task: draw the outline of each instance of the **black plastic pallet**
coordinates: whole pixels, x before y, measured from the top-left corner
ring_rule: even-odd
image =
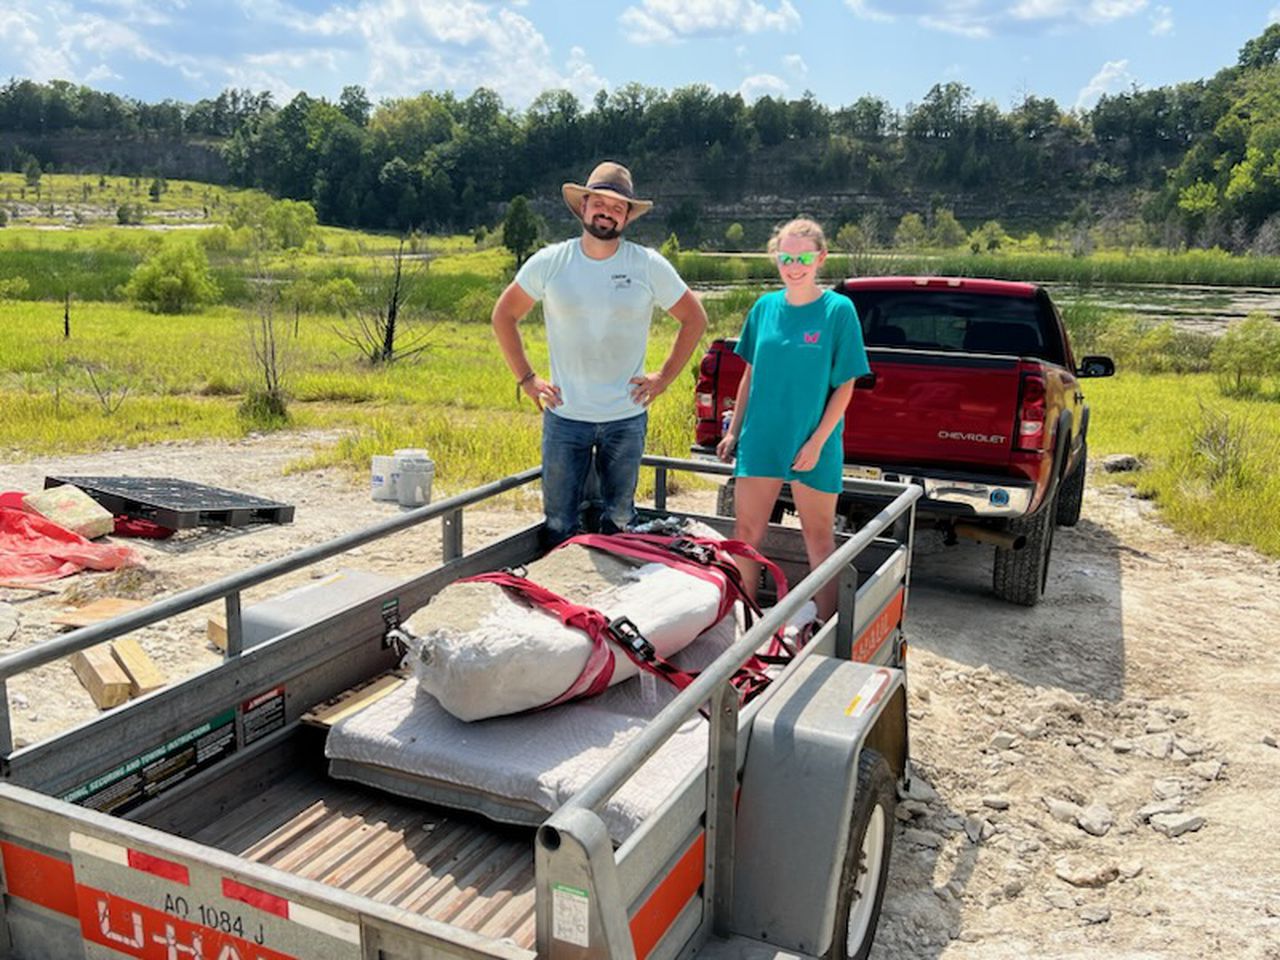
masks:
[[[45,480],[45,489],[67,483],[76,486],[114,514],[145,519],[174,530],[183,530],[201,526],[219,525],[236,527],[259,523],[288,523],[293,521],[294,506],[254,496],[173,478],[128,477],[48,476]]]

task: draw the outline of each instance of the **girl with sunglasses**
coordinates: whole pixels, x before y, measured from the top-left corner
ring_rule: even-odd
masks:
[[[735,537],[759,548],[784,480],[790,483],[811,568],[821,563],[835,548],[833,530],[838,495],[842,488],[843,417],[852,395],[854,379],[871,372],[856,312],[850,299],[818,286],[818,273],[828,254],[822,227],[812,220],[800,217],[777,228],[768,245],[784,288],[761,296],[750,309],[735,352],[748,364],[737,392],[732,418],[716,451],[722,461],[735,460]],[[833,580],[817,594],[817,617],[826,620],[835,610],[837,585]],[[740,559],[744,582],[753,592],[759,578],[758,564]]]

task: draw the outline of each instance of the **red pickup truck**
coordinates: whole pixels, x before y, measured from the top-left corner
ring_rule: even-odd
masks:
[[[1079,380],[1113,375],[1114,363],[1107,357],[1089,356],[1075,362],[1060,312],[1042,287],[1028,283],[945,277],[872,277],[843,280],[834,289],[854,301],[873,371],[857,383],[844,424],[846,479],[880,479],[918,484],[925,491],[916,508],[919,517],[945,530],[950,539],[961,536],[995,544],[993,590],[1002,599],[1029,606],[1037,603],[1044,592],[1055,525],[1073,526],[1079,518],[1085,482],[1089,412]],[[713,455],[744,368],[733,339],[717,339],[699,365],[696,393],[696,455]],[[848,482],[838,512],[852,523],[879,508],[874,488]],[[732,481],[721,492],[720,513],[732,515]],[[786,488],[778,512],[790,507]]]

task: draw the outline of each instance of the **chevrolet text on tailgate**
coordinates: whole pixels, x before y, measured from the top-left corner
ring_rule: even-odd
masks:
[[[869,277],[843,280],[834,289],[852,300],[857,310],[873,372],[857,382],[844,427],[846,489],[839,511],[851,524],[874,510],[879,495],[858,488],[857,479],[882,479],[910,483],[924,489],[917,516],[945,531],[950,543],[960,536],[994,544],[993,590],[1000,598],[1023,605],[1036,605],[1045,589],[1055,525],[1073,526],[1079,518],[1085,485],[1089,412],[1079,380],[1114,374],[1110,358],[1090,356],[1075,361],[1060,312],[1042,287],[1028,283],[945,277]],[[734,352],[735,340],[715,340],[699,367],[695,401],[697,420],[694,454],[713,457],[745,366]],[[732,516],[732,483],[722,489],[720,512]],[[779,510],[790,506],[784,495]]]
[[[540,523],[468,552],[463,548],[463,509],[541,479],[537,467],[117,617],[0,656],[0,957],[29,960],[681,960],[760,956],[857,960],[870,953],[891,863],[896,788],[909,780],[904,631],[916,486],[880,483],[886,506],[862,528],[840,535],[836,552],[810,575],[800,530],[771,527],[762,550],[793,587],[745,628],[730,616],[717,640],[703,635],[701,668],[682,689],[660,689],[650,698],[613,688],[653,707],[609,713],[604,694],[534,712],[467,723],[434,710],[415,681],[396,670],[410,613],[433,623],[447,615],[429,600],[464,577],[521,568],[542,556]],[[8,678],[219,600],[226,604],[227,644],[224,662],[39,743],[16,742],[4,691]],[[249,644],[242,592],[431,520],[443,524],[443,562],[402,582],[390,580],[317,614],[317,583],[270,600],[293,626]],[[838,613],[769,667],[772,678],[743,700],[734,680],[824,582],[840,582]],[[643,518],[666,517],[666,478],[669,469],[727,474],[724,466],[645,457],[654,472],[654,505]],[[390,745],[385,753],[350,753],[352,725]],[[446,767],[409,763],[423,745],[448,747]],[[687,517],[728,536],[732,523],[723,517]]]

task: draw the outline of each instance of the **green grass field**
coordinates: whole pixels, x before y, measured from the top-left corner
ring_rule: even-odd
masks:
[[[173,233],[101,226],[54,231],[12,226],[0,231],[0,281],[21,276],[28,284],[20,298],[0,302],[0,447],[22,458],[186,438],[226,438],[265,428],[262,422],[238,413],[245,396],[262,385],[262,374],[250,347],[250,329],[266,291],[300,280],[318,283],[345,277],[363,287],[384,274],[399,238],[321,227],[303,249],[273,255],[252,265],[242,251],[213,247],[209,256],[225,302],[187,315],[157,315],[121,301],[119,290],[133,268]],[[409,250],[431,263],[407,305],[402,336],[423,330],[430,348],[415,360],[373,367],[342,337],[351,322],[334,313],[276,309],[281,362],[289,405],[288,429],[340,428],[345,438],[295,468],[340,464],[357,476],[367,472],[370,456],[400,447],[426,446],[433,452],[440,489],[456,491],[532,466],[539,458],[540,419],[528,400],[518,400],[487,323],[492,303],[513,272],[512,256],[500,247],[476,245],[470,237],[412,237]],[[1145,375],[1124,364],[1117,378],[1087,383],[1092,408],[1091,455],[1130,451],[1144,458],[1146,469],[1126,480],[1156,499],[1165,517],[1192,535],[1246,544],[1280,557],[1280,475],[1268,467],[1280,453],[1280,424],[1273,391],[1254,400],[1222,399],[1210,374],[1165,371],[1204,370],[1203,345],[1171,343],[1151,347],[1151,331],[1129,329],[1099,309],[1069,308],[1074,337],[1107,347],[1108,337],[1142,355]],[[651,409],[649,452],[676,457],[686,453],[693,432],[692,367]],[[731,269],[738,281],[759,273],[762,280],[707,294],[710,320],[707,338],[737,335],[747,310],[773,275],[766,259],[739,258]],[[546,343],[537,309],[522,326],[532,363],[546,370]],[[661,363],[676,333],[674,320],[656,320],[649,352],[650,369]],[[62,292],[72,279],[78,287],[71,303],[71,337],[64,338]],[[1261,262],[1242,265],[1241,281],[1253,282]],[[701,269],[725,260],[684,257]],[[1147,361],[1156,354],[1171,358],[1164,367]],[[0,179],[0,196],[12,186]]]

